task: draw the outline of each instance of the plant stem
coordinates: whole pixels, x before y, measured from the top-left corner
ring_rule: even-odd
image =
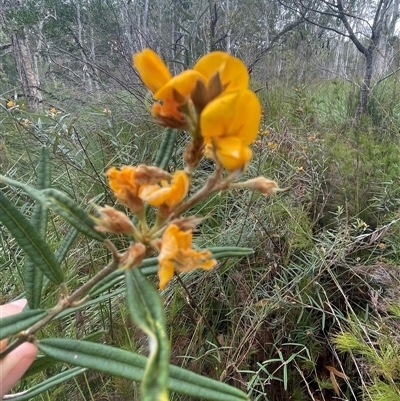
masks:
[[[5,348],[0,354],[0,360],[24,342],[28,341],[33,343],[35,340],[35,333],[52,320],[63,311],[69,307],[73,307],[85,302],[90,298],[85,296],[95,285],[118,268],[120,264],[120,256],[114,246],[110,241],[106,240],[103,244],[112,252],[112,259],[110,263],[88,281],[75,291],[68,297],[66,287],[64,283],[61,286],[61,294],[59,303],[53,308],[48,310],[48,315],[18,335],[17,339]]]

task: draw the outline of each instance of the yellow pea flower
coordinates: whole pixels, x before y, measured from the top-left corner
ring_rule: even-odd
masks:
[[[196,86],[198,81],[204,82],[205,80],[201,74],[193,70],[187,70],[169,80],[167,84],[165,85],[154,94],[154,98],[161,101],[154,103],[152,110],[152,116],[158,121],[160,125],[176,128],[186,128],[187,122],[185,117],[180,108],[187,104],[190,97]]]
[[[120,171],[114,167],[110,168],[106,173],[107,178],[108,176],[109,184],[111,189],[114,193],[118,200],[129,208],[135,213],[139,211],[143,208],[143,201],[139,198],[138,193],[140,186],[137,181],[135,175],[137,169],[133,166],[123,166]]]
[[[171,74],[166,65],[154,51],[150,49],[145,49],[141,52],[133,55],[133,63],[139,73],[142,80],[149,90],[155,95],[155,99],[160,99],[171,98],[173,89],[183,96],[189,95],[194,88],[197,80],[202,80],[206,85],[218,71],[225,91],[240,90],[248,88],[249,77],[247,69],[245,65],[241,60],[221,51],[212,52],[200,58],[192,70],[187,70],[172,78]]]
[[[202,111],[206,104],[223,92],[247,89],[249,78],[246,66],[242,61],[224,52],[213,52],[199,59],[194,68],[184,71],[173,78],[165,64],[153,50],[145,49],[140,53],[133,55],[133,62],[143,82],[154,95],[155,102],[152,108],[152,115],[160,125],[176,128],[187,128],[187,121],[182,110],[191,97],[198,113]]]
[[[133,63],[139,73],[142,80],[147,87],[153,94],[155,99],[160,101],[154,103],[152,110],[152,114],[156,121],[161,125],[176,128],[185,128],[187,124],[184,114],[181,112],[180,107],[187,103],[188,98],[195,86],[198,79],[202,78],[200,74],[192,70],[188,70],[174,77],[173,77],[165,64],[153,50],[149,49],[145,49],[140,53],[133,55]]]
[[[163,87],[171,78],[171,74],[164,62],[161,59],[153,50],[147,48],[141,52],[133,55],[133,63],[138,71],[141,78],[144,83],[149,90],[154,93]]]
[[[182,170],[177,170],[174,175],[170,185],[166,180],[162,181],[162,186],[156,185],[145,185],[140,188],[139,193],[139,198],[153,206],[158,207],[163,204],[165,204],[171,208],[179,204],[184,198],[188,192],[190,183],[188,175]]]
[[[211,101],[205,108],[201,114],[200,119],[200,126],[202,135],[208,148],[206,155],[211,158],[214,153],[219,162],[227,169],[231,171],[241,168],[250,160],[252,152],[247,146],[252,143],[257,136],[261,115],[261,105],[256,95],[250,89],[224,94]]]
[[[217,264],[216,260],[212,258],[211,252],[206,250],[196,251],[194,249],[190,248],[192,240],[192,234],[191,230],[185,231],[181,231],[178,226],[174,224],[170,224],[164,232],[159,246],[160,252],[158,259],[159,263],[159,271],[158,273],[160,281],[159,288],[164,289],[166,285],[172,278],[175,270],[179,272],[186,272],[198,268],[202,268],[208,270],[212,268]]]

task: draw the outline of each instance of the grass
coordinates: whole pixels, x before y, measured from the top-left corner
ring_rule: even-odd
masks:
[[[346,400],[397,400],[400,389],[398,382],[398,292],[400,247],[398,243],[399,169],[396,90],[389,86],[373,93],[371,114],[356,127],[352,122],[355,95],[347,83],[337,81],[317,82],[300,88],[282,87],[258,93],[266,109],[259,136],[253,146],[254,157],[245,176],[264,175],[279,182],[281,187],[291,187],[287,192],[269,198],[241,190],[215,195],[196,207],[196,215],[207,216],[195,236],[195,245],[201,247],[236,245],[253,247],[254,255],[240,260],[227,259],[211,272],[195,271],[181,276],[181,282],[174,280],[163,293],[168,321],[173,363],[244,389],[252,400],[329,400],[336,396]],[[129,101],[127,94],[118,93],[119,102],[106,98],[79,111],[65,110],[55,115],[32,115],[22,109],[1,110],[0,155],[1,173],[28,183],[34,182],[39,149],[43,143],[52,150],[53,184],[85,207],[94,197],[99,204],[113,204],[113,199],[102,174],[109,165],[151,163],[160,140],[161,129],[152,124],[139,104]],[[144,335],[130,323],[123,297],[117,297],[48,327],[43,335],[79,338],[104,329],[100,342],[146,354]],[[73,400],[138,399],[138,387],[128,381],[93,372],[87,373],[37,398],[41,400]],[[107,263],[107,251],[79,236],[63,265],[70,287],[74,288]],[[20,295],[23,288],[21,274],[23,255],[5,230],[0,230],[0,270],[2,274],[2,303]],[[47,236],[54,249],[66,233],[66,225],[53,215]],[[2,188],[26,215],[30,214],[33,203],[16,189]],[[21,389],[61,370],[62,365],[55,365],[41,375],[21,381]],[[180,157],[186,138],[181,134],[169,170],[181,167]],[[49,285],[43,305],[50,308],[56,296],[56,290]],[[203,162],[194,183],[206,178],[210,165]],[[185,396],[173,395],[172,400],[186,400]],[[128,245],[121,239],[121,248]],[[32,123],[20,125],[26,119]]]

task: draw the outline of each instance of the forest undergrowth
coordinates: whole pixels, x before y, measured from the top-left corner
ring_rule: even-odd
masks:
[[[345,400],[396,401],[400,399],[399,281],[400,235],[399,139],[400,111],[394,99],[399,95],[389,82],[373,93],[368,114],[357,123],[353,119],[356,103],[349,85],[337,79],[301,86],[278,87],[258,92],[264,110],[259,135],[252,145],[253,159],[247,169],[248,178],[263,175],[277,181],[287,191],[270,197],[239,189],[214,195],[195,209],[196,216],[205,217],[194,236],[196,247],[234,246],[249,247],[255,251],[249,257],[224,259],[211,272],[193,271],[173,279],[162,293],[166,309],[173,364],[234,385],[247,392],[250,400],[290,401],[316,401]],[[125,92],[87,100],[79,110],[71,103],[50,105],[44,113],[32,114],[25,110],[22,100],[8,108],[6,96],[0,110],[0,168],[3,175],[28,183],[33,183],[41,146],[47,146],[51,155],[53,187],[66,193],[84,208],[92,202],[102,205],[116,203],[103,174],[111,165],[151,163],[160,143],[162,130],[151,121],[142,103],[130,100]],[[125,302],[118,296],[97,306],[77,312],[74,318],[61,319],[46,328],[46,335],[63,332],[69,338],[86,338],[95,332],[100,340],[120,348],[146,353],[145,336],[131,324]],[[137,400],[138,388],[130,381],[90,371],[36,398],[40,400]],[[69,287],[76,286],[108,262],[105,249],[83,237],[78,237],[63,265]],[[22,296],[22,253],[4,228],[0,227],[1,304]],[[16,188],[2,186],[2,190],[26,216],[32,212],[33,201]],[[63,365],[52,363],[44,373],[32,372],[19,383],[21,390],[61,371]],[[56,247],[66,234],[65,224],[55,215],[50,217],[48,240]],[[170,173],[180,168],[185,132],[179,132],[173,156],[168,167]],[[57,290],[49,283],[44,304],[50,307],[57,297]],[[193,183],[213,167],[212,163],[203,161]],[[122,248],[128,246],[124,238],[115,236]],[[188,400],[186,396],[172,395],[172,400]]]

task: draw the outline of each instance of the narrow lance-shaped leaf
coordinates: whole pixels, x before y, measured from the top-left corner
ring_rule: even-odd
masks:
[[[0,181],[5,183],[8,185],[16,187],[21,189],[34,200],[42,201],[40,197],[40,190],[38,190],[31,186],[1,175],[0,176]]]
[[[58,214],[71,224],[71,225],[84,234],[89,237],[99,241],[104,241],[105,235],[99,232],[94,229],[95,223],[83,209],[65,194],[57,190],[49,188],[41,191],[41,195],[48,201],[50,202],[50,207]]]
[[[20,188],[33,199],[43,203],[46,206],[53,210],[81,232],[90,237],[99,241],[103,241],[105,239],[105,235],[99,232],[94,229],[94,223],[87,213],[81,208],[70,198],[65,194],[55,189],[49,188],[40,191],[28,185],[1,175],[0,176],[0,181],[15,187]]]
[[[163,135],[163,138],[156,155],[155,159],[153,163],[154,165],[163,169],[167,167],[175,147],[176,139],[178,130],[173,129],[169,128],[165,128]]]
[[[43,289],[43,273],[28,256],[26,256],[24,270],[24,281],[25,295],[28,302],[28,306],[32,309],[36,309],[40,306],[42,287]],[[46,188],[50,187],[51,183],[50,160],[49,153],[46,147],[41,147],[41,154],[38,166],[36,170],[37,181],[36,182],[36,188],[40,190]],[[46,238],[47,223],[48,217],[48,211],[47,207],[36,201],[32,214],[30,222],[37,230],[40,236],[44,239]]]
[[[249,255],[254,252],[251,248],[233,247],[213,247],[207,249],[212,252],[212,257],[218,260],[223,258],[232,257],[241,257]],[[102,280],[91,289],[89,293],[90,296],[93,297],[103,292],[108,290],[123,280],[124,271],[120,269],[114,272]],[[150,258],[144,260],[140,266],[138,267],[145,276],[153,275],[157,274],[158,270],[158,257]]]
[[[0,340],[9,337],[18,333],[23,330],[28,328],[40,320],[47,315],[47,310],[27,310],[20,313],[5,317],[0,319]]]
[[[137,268],[126,270],[125,276],[126,280],[127,302],[130,315],[133,320],[149,337],[149,347],[150,353],[141,388],[142,397],[142,401],[161,401],[168,400],[168,376],[170,353],[169,342],[166,331],[166,325],[163,305],[157,290]]]
[[[37,342],[38,348],[45,354],[68,364],[76,365],[102,372],[136,381],[142,381],[147,361],[146,357],[122,349],[111,347],[106,345],[71,339],[53,339],[44,339]],[[247,401],[247,396],[243,392],[233,387],[221,382],[205,377],[175,366],[170,365],[168,387],[172,391],[184,394],[194,398],[199,398],[204,400],[225,401]]]
[[[36,231],[36,228],[32,226],[28,220],[19,212],[4,195],[0,190],[0,220],[14,237],[18,244],[37,267],[55,284],[60,284],[64,281],[63,273],[53,253],[45,242]]]
[[[28,370],[24,373],[23,380],[31,376],[39,373],[43,373],[44,370],[49,368],[59,363],[59,361],[52,357],[44,355],[39,355],[35,360],[30,366]],[[84,337],[81,341],[90,341],[94,342],[98,340],[106,334],[106,330],[101,330],[92,333]]]
[[[18,394],[13,394],[11,399],[14,401],[24,401],[31,400],[35,397],[49,390],[53,387],[58,385],[75,377],[80,374],[84,373],[87,369],[79,367],[74,367],[76,368],[69,369],[47,379],[37,385],[25,390]]]
[[[69,249],[76,238],[78,234],[78,230],[75,228],[71,228],[70,230],[64,237],[56,251],[55,256],[58,262],[61,264],[64,260]]]

